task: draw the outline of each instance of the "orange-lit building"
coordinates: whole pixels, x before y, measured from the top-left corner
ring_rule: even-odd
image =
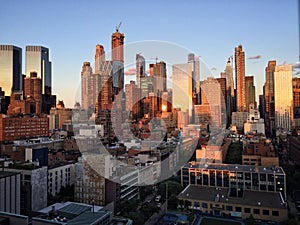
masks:
[[[44,136],[49,136],[49,120],[47,117],[29,116],[12,117],[1,114],[0,117],[0,141],[12,141],[20,139],[25,139]]]
[[[245,54],[242,48],[242,45],[238,45],[240,46],[235,47],[235,63],[236,83],[236,95],[237,111],[239,112],[243,112],[245,109],[246,111],[246,97],[245,78]]]
[[[115,30],[117,31],[112,34],[112,61],[120,61],[124,63],[124,50],[123,46],[124,42],[124,34],[119,32],[118,28]]]
[[[30,72],[30,77],[26,77],[24,80],[24,94],[23,96],[22,92],[17,92],[13,93],[12,92],[10,105],[9,105],[7,114],[11,115],[20,113],[35,114],[41,114],[42,108],[42,82],[41,78],[38,78],[36,72]]]

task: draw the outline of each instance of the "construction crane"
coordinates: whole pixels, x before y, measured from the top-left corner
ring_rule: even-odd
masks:
[[[118,32],[120,27],[122,23],[121,21],[117,27],[116,25],[116,31]]]

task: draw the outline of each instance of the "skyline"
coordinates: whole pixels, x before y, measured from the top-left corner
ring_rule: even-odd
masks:
[[[76,96],[80,86],[80,72],[84,61],[94,62],[95,46],[99,44],[103,45],[108,56],[111,51],[111,34],[115,31],[115,27],[122,20],[120,32],[125,34],[125,69],[133,67],[131,62],[135,62],[135,55],[140,52],[126,52],[126,46],[137,46],[147,40],[154,40],[158,43],[166,43],[184,49],[188,52],[192,52],[201,57],[202,65],[206,65],[209,72],[216,78],[220,77],[220,72],[224,71],[228,57],[234,54],[234,49],[237,45],[242,44],[245,57],[246,76],[253,75],[257,93],[256,100],[262,92],[262,87],[265,80],[265,68],[269,60],[276,60],[278,65],[285,63],[297,64],[299,52],[297,2],[296,0],[284,1],[271,1],[255,2],[250,5],[245,1],[233,1],[198,2],[192,1],[188,3],[168,2],[159,3],[155,1],[139,4],[135,1],[127,3],[118,1],[113,4],[107,2],[101,3],[94,1],[84,4],[78,1],[51,2],[51,5],[45,2],[31,1],[28,5],[21,1],[10,1],[0,9],[0,25],[4,31],[1,36],[1,44],[10,44],[23,48],[22,74],[25,74],[25,46],[30,45],[41,45],[49,48],[52,65],[52,80],[53,94],[57,95],[58,100],[64,100],[66,106],[71,107],[75,104]],[[148,56],[143,55],[147,61],[157,57],[159,61],[168,61],[157,50]],[[126,83],[135,76],[126,76]],[[205,79],[205,75],[200,74],[201,80]],[[187,53],[183,59],[187,60]],[[246,11],[238,9],[247,9]]]

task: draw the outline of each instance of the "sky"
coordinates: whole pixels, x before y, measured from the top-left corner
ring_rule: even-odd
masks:
[[[200,57],[203,74],[200,74],[201,80],[211,75],[217,78],[226,66],[227,58],[234,54],[234,47],[242,43],[246,59],[246,75],[254,75],[257,95],[262,94],[262,87],[265,80],[265,68],[269,60],[277,59],[277,64],[291,63],[296,64],[299,58],[299,29],[297,0],[214,0],[160,1],[156,0],[148,1],[136,0],[128,1],[120,0],[108,1],[92,0],[88,1],[70,0],[54,0],[50,1],[32,0],[0,0],[1,5],[0,10],[0,44],[11,44],[23,48],[23,73],[25,73],[25,46],[30,45],[41,45],[49,48],[52,65],[52,89],[58,100],[64,100],[67,107],[72,107],[76,101],[80,101],[80,75],[83,62],[90,61],[93,65],[96,44],[102,44],[108,56],[111,49],[111,36],[118,24],[122,21],[120,32],[125,33],[125,68],[134,67],[135,53],[141,53],[149,61],[157,59],[164,60],[169,64],[183,62],[188,59],[185,53],[192,52]],[[167,57],[182,54],[174,60]],[[133,76],[126,76],[126,81],[136,78]],[[171,72],[168,68],[168,78]]]

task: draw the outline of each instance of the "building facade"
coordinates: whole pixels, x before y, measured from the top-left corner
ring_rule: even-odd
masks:
[[[0,115],[0,141],[12,141],[20,139],[25,139],[44,136],[49,136],[49,118],[45,117],[32,116],[14,117],[9,117],[5,115],[1,114],[3,115]]]
[[[212,187],[229,188],[229,196],[236,197],[241,197],[244,191],[253,191],[276,192],[280,192],[283,198],[286,199],[286,175],[281,167],[268,167],[248,165],[220,164],[209,164],[207,165],[196,162],[190,162],[181,168],[181,183],[184,188],[191,184],[202,186]]]
[[[21,186],[21,177],[19,173],[12,172],[8,172],[0,171],[0,211],[5,212],[11,213],[20,214],[20,206]]]
[[[22,49],[18,47],[11,45],[0,45],[0,75],[1,73],[0,81],[2,89],[7,95],[9,95],[14,92],[22,90],[22,86],[23,82],[22,81]]]
[[[42,82],[42,94],[44,94],[51,95],[52,93],[52,84],[51,86],[52,78],[51,63],[49,60],[49,49],[45,47],[41,46],[26,46],[26,76],[29,77],[31,72],[36,72],[38,78],[41,78]]]
[[[242,45],[238,45],[240,46],[235,47],[235,65],[236,85],[236,103],[237,111],[242,112],[245,110],[246,110],[246,97],[245,78],[245,54],[242,48]]]
[[[293,122],[293,110],[292,106],[293,102],[292,77],[292,65],[290,64],[288,65],[277,66],[275,67],[274,76],[274,88],[275,96],[274,94],[275,100],[275,124],[276,128],[282,128],[287,130],[291,130],[292,120]]]

